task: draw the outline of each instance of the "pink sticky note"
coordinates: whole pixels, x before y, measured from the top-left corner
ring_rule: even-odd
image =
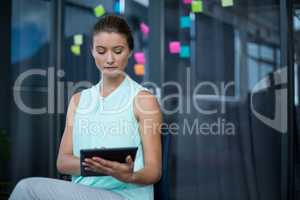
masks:
[[[134,57],[135,61],[139,64],[145,64],[145,57],[143,52],[136,52],[135,54],[134,52]]]
[[[150,31],[150,29],[143,21],[140,25],[140,29],[142,33],[143,32],[146,37]]]
[[[183,0],[183,3],[186,4],[191,4],[193,0]]]
[[[170,53],[174,53],[173,54],[181,52],[180,51],[180,42],[178,41],[173,41],[169,43],[169,49]]]

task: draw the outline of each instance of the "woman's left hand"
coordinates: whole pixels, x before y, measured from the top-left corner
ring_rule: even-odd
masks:
[[[85,159],[83,163],[82,163],[85,167],[86,170],[95,171],[93,172],[103,173],[107,175],[112,176],[117,179],[124,182],[131,182],[133,175],[133,171],[134,163],[131,157],[127,155],[126,162],[127,163],[121,163],[114,161],[106,160],[99,157],[94,157],[91,159]]]

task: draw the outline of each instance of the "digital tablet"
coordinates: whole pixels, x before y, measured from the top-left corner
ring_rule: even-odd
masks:
[[[126,158],[129,154],[134,162],[136,154],[138,148],[136,147],[127,147],[125,148],[106,148],[96,149],[98,148],[92,149],[81,149],[80,152],[80,164],[81,176],[107,176],[104,174],[90,171],[86,171],[84,168],[87,166],[82,166],[82,161],[83,163],[85,158],[99,157],[107,160],[120,162],[121,163],[126,163]]]

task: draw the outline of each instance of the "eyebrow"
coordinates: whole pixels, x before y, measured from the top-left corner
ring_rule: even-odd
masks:
[[[118,46],[114,46],[113,49],[118,48],[126,48],[122,45],[116,45]],[[99,45],[95,47],[97,48],[95,49],[101,48],[106,49],[106,47]]]

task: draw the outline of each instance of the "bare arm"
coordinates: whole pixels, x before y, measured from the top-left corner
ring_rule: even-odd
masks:
[[[135,103],[134,110],[137,119],[138,119],[140,130],[143,148],[144,154],[144,168],[138,171],[133,173],[131,182],[139,184],[152,184],[160,180],[161,174],[162,157],[161,142],[161,130],[162,116],[159,104],[156,99],[153,95],[145,91],[141,91],[137,96]]]
[[[80,175],[80,159],[77,157],[73,156],[73,145],[72,140],[73,122],[74,114],[80,98],[80,93],[76,93],[76,94],[72,96],[68,109],[65,128],[62,139],[61,141],[56,165],[59,172],[64,174],[75,175]]]

